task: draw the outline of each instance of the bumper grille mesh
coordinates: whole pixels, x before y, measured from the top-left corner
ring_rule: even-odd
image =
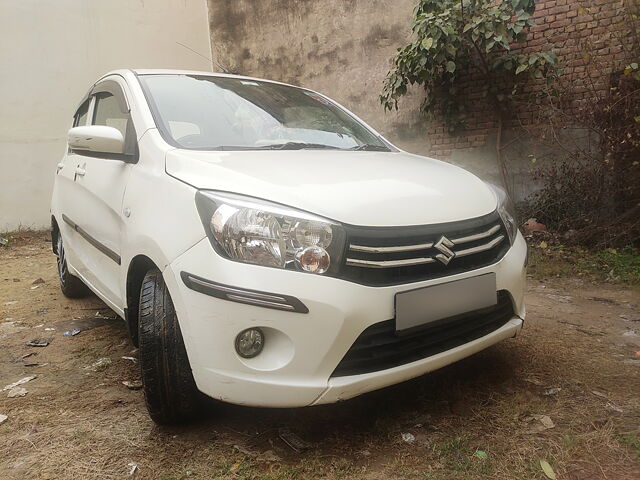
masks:
[[[369,373],[399,366],[443,352],[480,338],[496,330],[506,324],[514,315],[512,302],[509,293],[501,289],[498,293],[498,301],[495,306],[445,319],[434,322],[417,331],[404,335],[397,335],[395,331],[395,320],[389,320],[377,323],[364,330],[333,372],[332,377],[355,375]]]

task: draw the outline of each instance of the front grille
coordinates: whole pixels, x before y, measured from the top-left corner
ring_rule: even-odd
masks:
[[[509,246],[508,236],[497,211],[482,217],[463,221],[422,226],[402,227],[365,227],[347,226],[347,246],[346,256],[341,271],[341,278],[363,284],[374,286],[394,285],[421,281],[455,274],[483,267],[496,262],[505,254]]]
[[[363,331],[333,372],[332,377],[363,374],[382,370],[402,365],[438,354],[480,338],[496,330],[504,325],[512,318],[514,313],[511,298],[506,290],[497,291],[497,304],[491,307],[433,322],[414,332],[398,335],[395,330],[395,320],[388,320],[374,324]]]

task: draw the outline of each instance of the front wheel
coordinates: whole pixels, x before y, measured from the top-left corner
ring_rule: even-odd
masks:
[[[200,394],[196,388],[173,303],[160,271],[152,268],[144,277],[140,293],[138,324],[139,353],[146,405],[152,420],[159,424],[176,424],[193,418],[197,413]]]
[[[86,296],[91,292],[88,288],[80,279],[69,272],[66,257],[64,245],[61,233],[57,232],[56,242],[57,264],[58,273],[61,289],[64,295],[69,298],[81,298]]]

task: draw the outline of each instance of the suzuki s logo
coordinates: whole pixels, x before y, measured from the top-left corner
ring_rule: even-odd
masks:
[[[455,257],[455,253],[450,248],[454,246],[453,242],[444,236],[442,236],[434,246],[434,248],[441,252],[434,257],[445,265],[446,265]]]

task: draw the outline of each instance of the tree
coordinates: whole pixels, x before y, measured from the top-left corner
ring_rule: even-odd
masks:
[[[442,115],[452,134],[464,125],[461,118],[466,93],[464,86],[470,75],[479,75],[486,90],[488,100],[495,108],[498,123],[496,150],[499,166],[506,186],[506,175],[501,155],[501,137],[503,116],[522,83],[532,78],[551,80],[561,72],[556,67],[556,55],[552,52],[537,52],[523,53],[520,48],[513,52],[514,44],[526,42],[529,27],[535,25],[531,17],[535,9],[535,0],[420,0],[415,11],[415,19],[412,26],[414,38],[411,43],[399,49],[394,61],[392,70],[387,75],[380,98],[385,110],[398,109],[398,99],[406,94],[410,85],[422,85],[426,93],[421,109],[426,113]]]

